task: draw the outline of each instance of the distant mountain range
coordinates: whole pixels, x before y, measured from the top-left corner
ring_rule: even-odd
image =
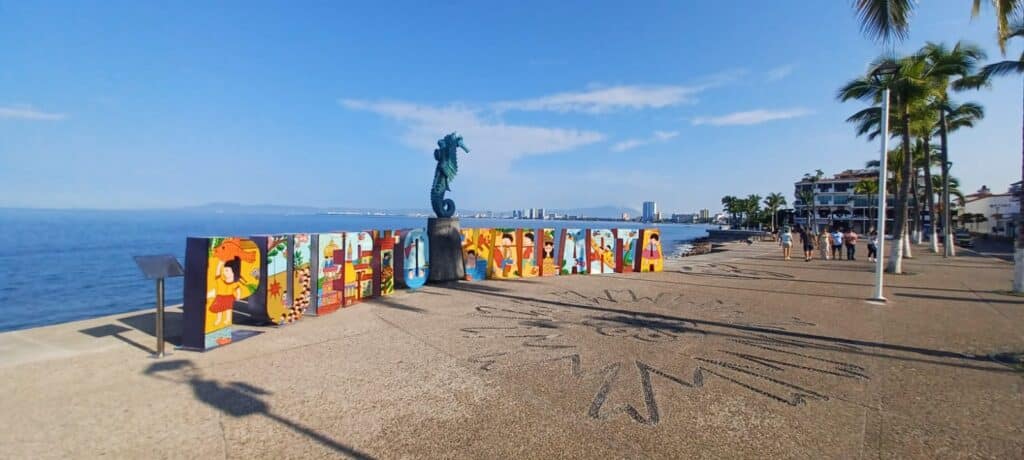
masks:
[[[358,208],[295,206],[260,204],[255,205],[223,202],[216,202],[195,206],[179,208],[184,211],[209,212],[229,214],[310,214],[333,213],[376,214],[403,215],[432,214],[430,208],[404,208],[398,209],[376,208]],[[599,206],[595,207],[556,209],[545,209],[549,213],[589,217],[618,218],[624,213],[628,213],[631,217],[640,215],[638,211],[632,208],[616,206]],[[459,213],[464,216],[482,213],[486,211],[460,209]],[[509,214],[511,211],[493,211],[495,215]]]

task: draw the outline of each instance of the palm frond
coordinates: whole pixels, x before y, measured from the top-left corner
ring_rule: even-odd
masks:
[[[1024,73],[1024,53],[1022,53],[1020,59],[1016,61],[1010,60],[1002,61],[987,65],[982,70],[979,75],[986,78],[994,76],[1003,76],[1009,74],[1020,73]]]
[[[1024,0],[989,0],[994,9],[997,25],[997,35],[1000,51],[1005,55],[1006,48],[1005,46],[1007,39],[1013,36],[1017,31],[1014,24],[1010,24],[1012,19],[1024,10]],[[973,17],[979,16],[982,0],[973,0],[971,13]]]
[[[854,0],[854,5],[863,33],[874,40],[889,43],[905,39],[909,30],[909,21],[917,2],[913,0]]]

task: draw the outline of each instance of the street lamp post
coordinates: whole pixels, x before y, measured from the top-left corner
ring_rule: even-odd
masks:
[[[871,300],[882,302],[886,301],[883,290],[884,284],[884,257],[886,213],[887,181],[887,158],[889,134],[890,90],[887,85],[883,91],[882,101],[881,132],[881,145],[878,187],[878,219],[876,227],[878,238],[876,260],[874,293]],[[882,76],[890,76],[896,73],[899,69],[898,65],[890,62],[879,66],[872,72],[876,81],[881,81]]]

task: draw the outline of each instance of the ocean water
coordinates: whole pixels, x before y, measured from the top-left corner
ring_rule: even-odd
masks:
[[[0,331],[21,329],[149,308],[155,304],[155,287],[152,281],[145,279],[134,263],[133,255],[174,254],[183,265],[186,236],[239,236],[281,233],[306,233],[425,227],[426,218],[410,217],[297,214],[225,214],[177,211],[73,211],[0,209]],[[635,223],[607,222],[540,221],[462,218],[462,227],[637,228]],[[684,241],[706,236],[706,225],[661,224],[666,255],[674,252],[670,242]],[[182,278],[171,278],[166,283],[167,305],[175,305],[182,301]]]

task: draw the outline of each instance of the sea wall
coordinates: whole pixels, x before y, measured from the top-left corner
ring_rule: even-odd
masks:
[[[737,229],[722,230],[708,229],[708,239],[713,242],[726,242],[747,240],[749,238],[753,238],[757,239],[766,234],[766,232],[762,230],[735,230]]]
[[[427,282],[430,267],[429,242],[425,228],[395,230],[243,236],[189,237],[186,243],[183,318],[183,349],[205,350],[223,346],[251,335],[250,331],[237,331],[232,328],[235,310],[240,310],[257,323],[281,326],[312,316],[325,315],[372,297],[389,295],[397,288],[416,290]],[[462,249],[467,281],[512,280],[542,276],[560,276],[662,271],[664,258],[659,228],[634,229],[582,228],[556,230],[549,228],[467,228],[462,230]]]

